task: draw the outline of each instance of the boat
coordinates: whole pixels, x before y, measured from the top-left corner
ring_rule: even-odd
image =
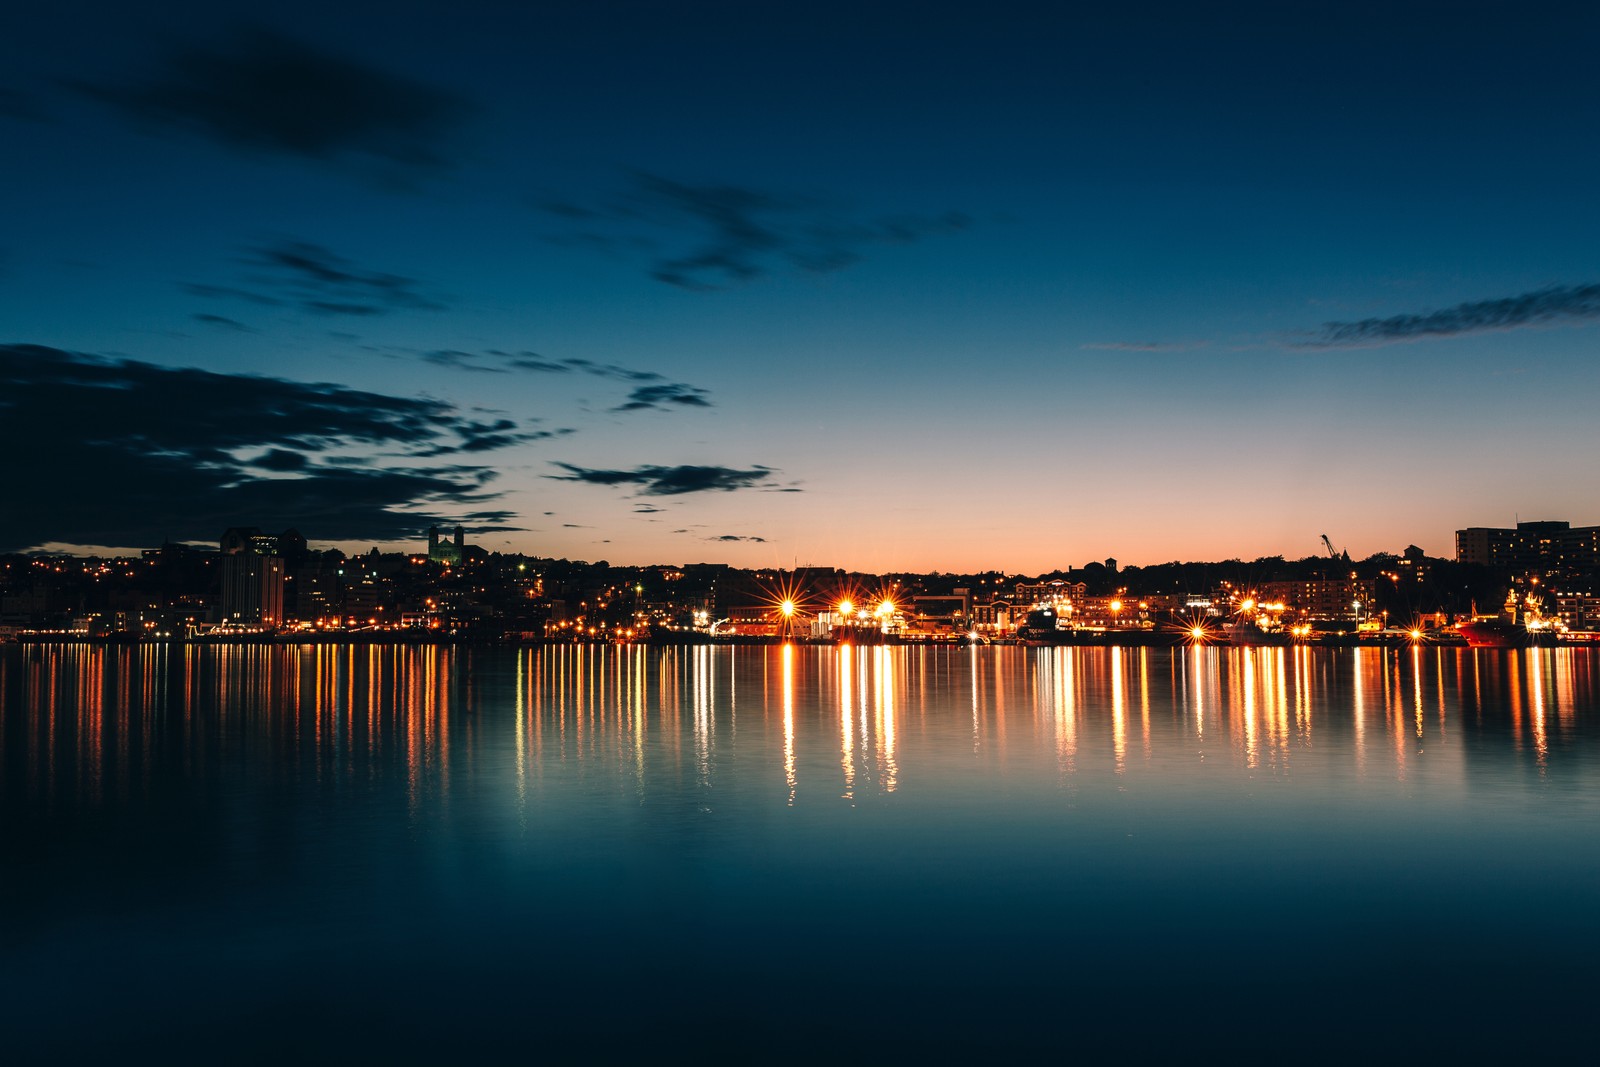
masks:
[[[1533,642],[1533,633],[1522,623],[1500,617],[1458,623],[1456,629],[1471,648],[1500,648],[1504,649],[1529,647]]]
[[[1557,636],[1554,630],[1549,629],[1539,613],[1539,598],[1531,595],[1520,599],[1514,587],[1508,595],[1502,614],[1486,618],[1476,618],[1457,624],[1456,629],[1471,648],[1513,649],[1552,643]]]
[[[1252,620],[1242,620],[1224,625],[1223,629],[1228,643],[1234,646],[1244,647],[1283,646],[1290,643],[1290,634],[1281,628],[1273,629],[1264,628]]]
[[[1041,647],[1070,644],[1072,637],[1072,631],[1061,627],[1062,618],[1053,607],[1041,606],[1031,610],[1016,632],[1019,639],[1025,644],[1031,647]]]

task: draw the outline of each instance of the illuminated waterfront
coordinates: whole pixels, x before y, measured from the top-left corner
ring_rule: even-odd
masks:
[[[1435,1051],[1572,1033],[1600,940],[1600,656],[1588,651],[832,647],[471,649],[366,647],[66,648],[0,649],[6,932],[2,972],[24,1047],[89,1051],[212,1038],[288,1054],[314,1035],[324,1049],[424,1055],[561,1036],[602,1057],[648,1042],[809,1056],[840,1048],[897,1053],[1033,1049],[1182,1050],[1243,1033],[1284,1053],[1385,1045]]]

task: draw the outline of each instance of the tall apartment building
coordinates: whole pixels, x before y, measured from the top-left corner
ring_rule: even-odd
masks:
[[[226,623],[275,627],[284,622],[285,561],[278,553],[277,537],[262,534],[257,527],[227,529],[221,539],[221,620]]]
[[[1503,568],[1520,573],[1552,572],[1567,568],[1589,568],[1600,566],[1600,526],[1572,528],[1567,521],[1518,522],[1515,528],[1469,528],[1456,531],[1456,561]]]
[[[1371,579],[1351,579],[1283,581],[1262,583],[1255,590],[1257,598],[1264,603],[1282,602],[1288,610],[1304,618],[1333,620],[1364,616],[1376,596],[1376,581]]]

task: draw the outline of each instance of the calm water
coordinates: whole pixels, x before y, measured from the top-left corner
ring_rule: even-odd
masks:
[[[1224,1055],[1233,1060],[1569,1053],[1587,1047],[1600,944],[1600,655],[1573,651],[786,648],[470,650],[414,649],[26,649],[0,648],[0,1020],[7,1048],[41,1059],[143,1051],[188,1060],[369,1056],[373,1059],[735,1057],[752,1061],[1017,1055]]]

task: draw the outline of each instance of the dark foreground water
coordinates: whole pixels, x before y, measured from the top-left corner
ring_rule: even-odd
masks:
[[[1600,951],[1600,655],[1576,651],[779,648],[471,650],[411,649],[20,649],[0,652],[0,1051],[15,1062],[148,1055],[168,1061],[561,1059],[915,1060],[1010,1056],[1314,1060],[1593,1055]]]

